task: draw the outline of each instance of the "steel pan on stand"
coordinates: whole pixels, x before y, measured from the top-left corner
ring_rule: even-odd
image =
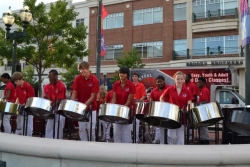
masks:
[[[212,103],[203,104],[196,107],[192,109],[193,123],[195,127],[200,127],[213,125],[217,122],[223,119],[224,117],[224,116],[221,110],[220,105],[216,102],[210,102]]]
[[[227,120],[226,125],[229,129],[233,131],[246,136],[250,136],[250,106],[245,106],[247,107],[231,108],[230,107],[229,113],[230,111],[229,116]]]
[[[104,121],[112,123],[121,124],[131,124],[132,122],[133,115],[132,112],[129,107],[122,105],[107,103],[106,104],[102,104],[102,107],[99,113],[99,114],[98,118]]]
[[[149,104],[151,103],[147,102],[139,101],[135,101],[133,107],[133,111],[135,114],[137,119],[142,120],[140,121],[144,121],[144,119],[147,115],[149,110]]]
[[[148,115],[144,120],[149,124],[154,126],[159,127],[170,129],[176,129],[181,127],[181,119],[182,113],[179,107],[179,106],[169,103],[165,102],[161,102],[155,101],[156,102],[151,102],[150,105]]]
[[[82,122],[88,122],[89,120],[89,114],[91,114],[87,111],[87,107],[86,105],[82,103],[77,101],[64,99],[65,100],[61,100],[60,104],[57,111],[58,113],[58,114],[62,115],[67,118],[74,120],[76,120]]]

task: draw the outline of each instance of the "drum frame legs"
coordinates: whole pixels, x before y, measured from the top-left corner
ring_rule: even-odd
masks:
[[[1,113],[1,125],[0,123],[1,132],[4,132],[3,121],[4,113]]]
[[[92,111],[91,107],[89,111],[90,113],[90,129],[89,136],[90,134],[89,138],[89,141],[92,141]],[[97,132],[97,134],[98,134],[98,133]]]
[[[133,122],[133,143],[137,143],[136,138],[136,117],[134,115]]]
[[[60,121],[60,114],[58,114],[58,121],[56,121],[56,112],[53,117],[54,121],[53,130],[53,139],[54,139],[59,139],[59,135],[60,131],[59,133]],[[58,122],[57,133],[57,134],[56,138],[55,137],[56,123],[57,122]]]

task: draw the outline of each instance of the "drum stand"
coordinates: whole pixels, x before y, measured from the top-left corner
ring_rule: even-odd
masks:
[[[90,132],[89,137],[89,141],[92,141],[92,108],[90,104],[90,111],[89,109],[90,115],[90,131],[89,134]]]
[[[136,116],[134,116],[133,123],[133,143],[137,143],[136,140]]]
[[[1,118],[1,122],[0,124],[1,130],[1,132],[4,132],[3,121],[4,113],[2,113],[0,114]]]
[[[23,118],[23,136],[27,136],[27,132],[28,120],[28,115],[26,111],[22,112],[24,113]]]
[[[59,139],[59,134],[60,120],[60,114],[58,114],[58,121],[56,121],[56,111],[54,114],[54,118],[53,131],[53,139]],[[56,122],[58,122],[57,133],[57,138],[55,138],[55,132],[56,124],[55,126]]]

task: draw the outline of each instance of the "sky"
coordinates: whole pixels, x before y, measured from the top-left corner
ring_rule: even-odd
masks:
[[[11,6],[11,10],[18,10],[23,8],[23,0],[0,0],[0,15],[2,19],[2,14],[8,11],[9,7],[10,6]],[[55,0],[37,0],[37,4],[41,2],[48,3],[57,1]],[[86,1],[84,0],[73,0],[73,3],[82,1]]]

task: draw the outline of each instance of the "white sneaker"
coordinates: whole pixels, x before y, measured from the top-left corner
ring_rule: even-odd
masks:
[[[152,143],[153,144],[160,144],[160,140],[155,139]]]

